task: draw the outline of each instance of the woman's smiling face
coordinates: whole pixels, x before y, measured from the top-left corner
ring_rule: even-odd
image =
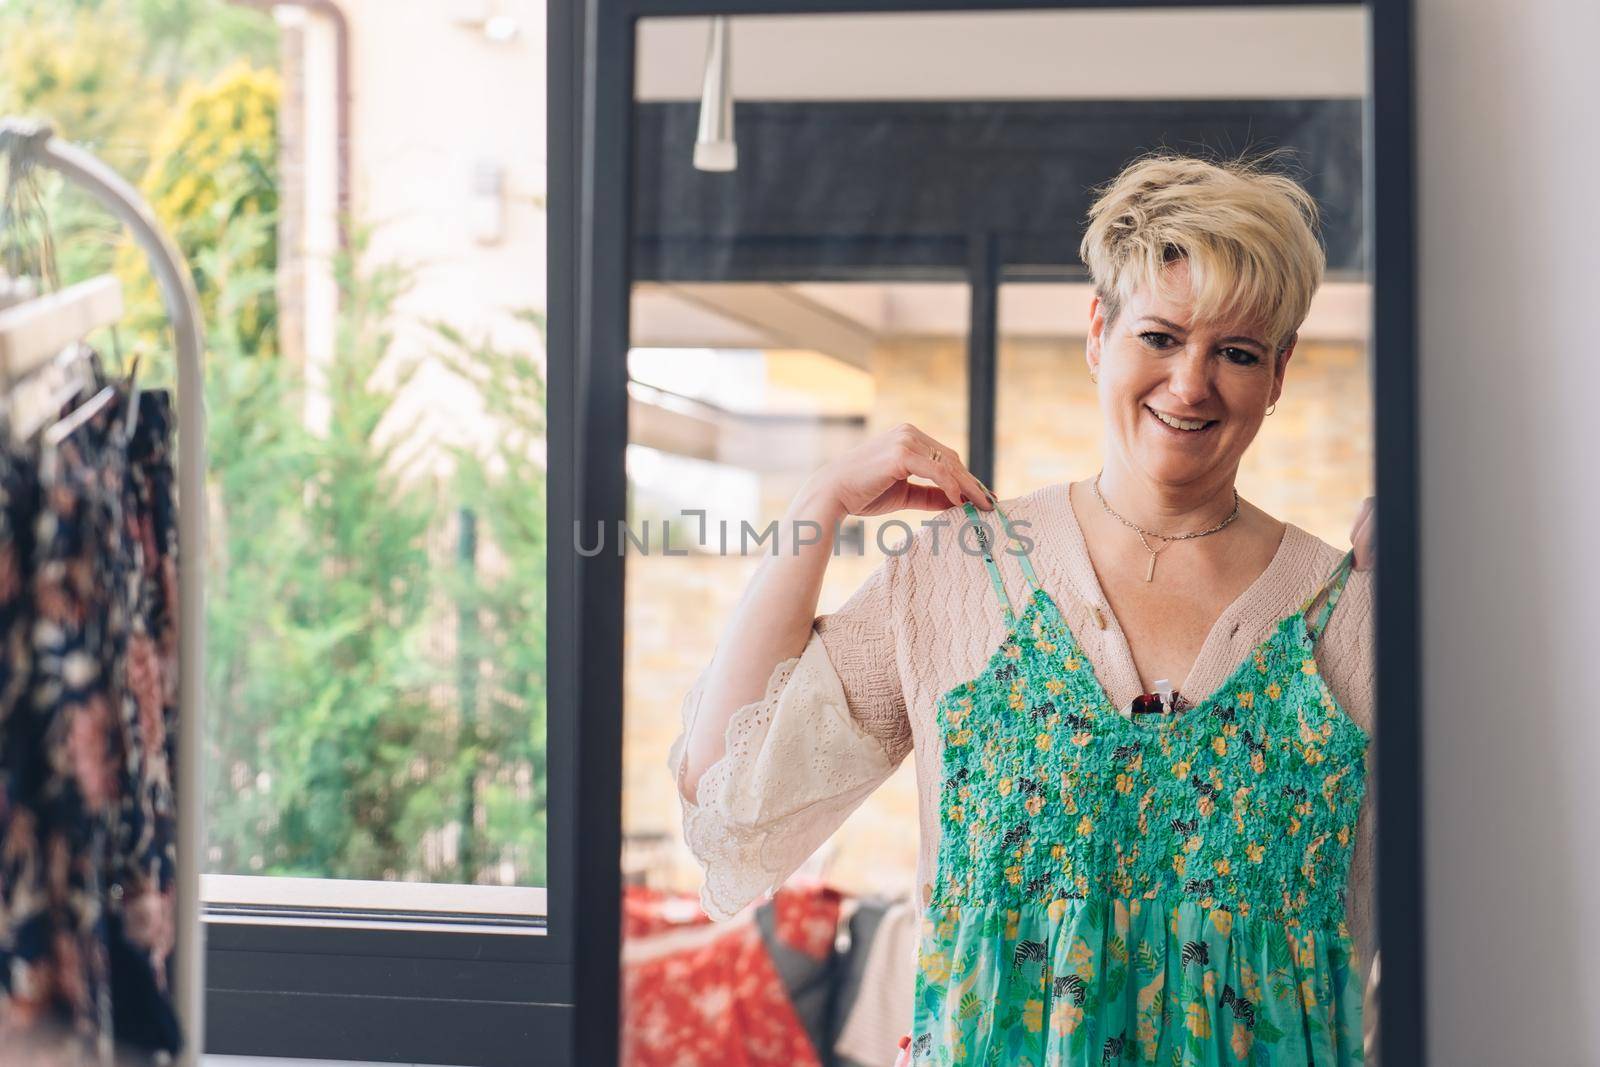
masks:
[[[1163,267],[1165,292],[1138,287],[1108,326],[1104,306],[1096,297],[1091,307],[1087,356],[1091,369],[1098,369],[1100,403],[1107,423],[1108,445],[1128,468],[1158,483],[1179,486],[1231,475],[1260,427],[1267,408],[1277,400],[1293,345],[1276,355],[1260,321],[1232,318],[1195,323],[1189,304],[1188,265],[1178,258]]]

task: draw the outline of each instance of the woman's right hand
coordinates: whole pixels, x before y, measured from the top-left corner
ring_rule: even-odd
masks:
[[[992,506],[987,490],[962,462],[959,453],[906,421],[894,427],[874,435],[817,470],[808,481],[808,489],[847,515],[872,516],[906,509],[940,511],[968,500],[987,510]],[[935,483],[930,485],[908,481],[914,475]]]

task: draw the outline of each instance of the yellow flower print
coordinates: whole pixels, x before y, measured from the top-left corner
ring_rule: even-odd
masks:
[[[1261,993],[1258,976],[1249,964],[1241,962],[1240,970],[1242,990],[1245,999],[1258,1003],[1261,999]]]
[[[1189,761],[1185,760],[1181,760],[1172,766],[1172,772],[1177,779],[1184,780],[1189,777],[1191,765]]]
[[[969,728],[963,728],[950,737],[952,746],[964,746],[970,743],[972,738],[972,730]]]
[[[1187,839],[1184,846],[1185,851],[1191,853],[1197,851],[1203,843],[1200,835],[1196,834]]]
[[[1319,731],[1324,739],[1330,738],[1333,728],[1331,722],[1323,722]]]
[[[1039,1032],[1043,1024],[1043,1001],[1039,999],[1029,999],[1025,1004],[1022,1019],[1029,1032],[1035,1033]]]
[[[1211,1034],[1211,1022],[1209,1013],[1203,1003],[1196,1001],[1189,1004],[1186,1013],[1185,1025],[1194,1037],[1201,1039],[1209,1038]]]
[[[1253,691],[1242,691],[1236,695],[1239,704],[1248,709],[1253,707],[1254,695]]]
[[[1054,860],[1061,860],[1066,853],[1066,846],[1062,844],[1058,843],[1052,846],[1051,851],[1051,855]]]
[[[1068,963],[1080,977],[1090,981],[1094,976],[1094,953],[1084,937],[1076,937],[1070,949],[1067,958]]]
[[[1129,905],[1124,901],[1120,899],[1114,901],[1113,906],[1114,923],[1113,928],[1119,935],[1125,938],[1130,928],[1130,914]]]
[[[962,823],[964,820],[964,808],[960,805],[952,805],[948,812],[950,820],[956,823]]]
[[[1067,998],[1061,998],[1054,1002],[1051,1015],[1051,1022],[1052,1032],[1058,1035],[1069,1035],[1075,1032],[1083,1018],[1083,1010]]]
[[[1252,752],[1250,760],[1251,769],[1257,774],[1264,774],[1265,762],[1262,753],[1258,752]]]
[[[1226,757],[1228,745],[1226,737],[1219,735],[1213,739],[1211,746],[1216,755],[1220,757]]]
[[[1074,672],[1080,669],[1081,664],[1078,658],[1074,656],[1066,659],[1063,664],[1064,669],[1070,672]]]
[[[1015,642],[1004,645],[1003,652],[1007,658],[1014,659],[1020,658],[1022,649]]]
[[[1299,715],[1299,738],[1307,745],[1311,745],[1317,743],[1320,739],[1312,730],[1305,718],[1303,710]]]
[[[1197,806],[1200,813],[1203,817],[1209,817],[1215,812],[1215,805],[1210,796],[1202,795],[1199,800]]]
[[[1093,833],[1094,825],[1088,815],[1084,815],[1077,825],[1077,832],[1079,836],[1086,837]]]
[[[1040,732],[1035,739],[1035,747],[1042,752],[1051,750],[1053,737],[1049,732]]]
[[[1226,937],[1230,935],[1233,924],[1233,916],[1230,911],[1223,909],[1213,909],[1209,914],[1209,919],[1214,927],[1221,936]]]
[[[1056,678],[1051,678],[1046,681],[1046,690],[1052,696],[1058,696],[1065,688],[1065,683]]]
[[[949,979],[950,971],[950,961],[947,953],[942,951],[923,956],[922,970],[928,981],[933,982],[943,982]]]
[[[1247,844],[1247,856],[1252,863],[1261,863],[1264,857],[1264,850],[1263,846],[1254,842]]]
[[[1044,798],[1040,795],[1036,794],[1029,797],[1025,802],[1024,806],[1030,815],[1037,815],[1044,805]]]
[[[1314,1010],[1317,1004],[1316,994],[1312,979],[1308,977],[1301,982],[1300,991],[1304,1008],[1308,1011]]]
[[[1064,897],[1055,897],[1047,907],[1047,915],[1050,921],[1055,922],[1059,922],[1067,909],[1068,905],[1068,898]]]
[[[1230,1048],[1237,1059],[1243,1061],[1248,1059],[1253,1047],[1253,1031],[1249,1029],[1241,1022],[1234,1022],[1233,1027]]]
[[[1350,833],[1348,826],[1341,826],[1337,833],[1337,839],[1340,846],[1345,846],[1348,844]]]
[[[1317,664],[1314,658],[1307,658],[1303,660],[1302,669],[1302,673],[1309,676],[1315,676],[1318,672]]]
[[[1216,995],[1216,974],[1214,970],[1208,969],[1204,971],[1202,979],[1202,990],[1205,996],[1209,999]]]
[[[1006,914],[1006,937],[1009,939],[1015,939],[1017,935],[1017,929],[1019,917],[1019,911],[1016,909],[1007,909]]]
[[[1153,1017],[1143,1016],[1138,1020],[1136,1035],[1145,1062],[1154,1063],[1157,1055],[1158,1048],[1156,1027]]]
[[[1282,694],[1282,689],[1279,683],[1275,681],[1266,686],[1266,694],[1273,700],[1277,700],[1281,698]]]
[[[1135,780],[1131,775],[1123,773],[1119,773],[1116,780],[1115,787],[1117,792],[1130,795],[1135,785]]]
[[[1231,863],[1227,857],[1221,857],[1214,861],[1213,865],[1218,874],[1225,876],[1229,874],[1231,870]]]
[[[1002,777],[997,784],[997,789],[1000,795],[1009,795],[1012,789],[1013,782],[1010,777]]]
[[[1291,946],[1295,949],[1294,954],[1296,961],[1301,968],[1309,969],[1315,966],[1315,938],[1314,931],[1307,930],[1302,940],[1297,941],[1291,937]]]
[[[1015,885],[1020,884],[1021,881],[1022,869],[1020,865],[1012,865],[1005,868],[1005,873],[1008,883]]]
[[[1187,856],[1183,853],[1178,853],[1173,858],[1173,865],[1176,875],[1181,878],[1185,876],[1185,871]]]

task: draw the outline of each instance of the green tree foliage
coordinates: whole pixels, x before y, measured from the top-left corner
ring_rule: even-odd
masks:
[[[509,860],[528,884],[544,884],[546,851],[546,571],[545,382],[539,367],[529,353],[504,349],[487,340],[472,340],[442,322],[433,325],[444,346],[436,355],[455,373],[474,384],[499,432],[487,453],[459,449],[452,488],[460,507],[479,519],[496,558],[478,566],[457,568],[448,592],[466,621],[457,630],[462,669],[459,691],[466,713],[457,754],[457,777],[480,810],[481,826],[465,838],[464,852],[469,866],[488,855]],[[516,316],[544,337],[544,318],[525,310]]]
[[[277,113],[281,92],[276,72],[233,65],[205,84],[187,87],[179,95],[175,109],[156,134],[152,156],[141,185],[144,195],[190,265],[206,321],[215,321],[220,284],[207,265],[206,251],[217,248],[230,228],[249,228],[256,237],[247,245],[251,261],[230,263],[237,277],[253,277],[259,282],[248,293],[235,289],[228,326],[240,333],[241,343],[263,355],[276,354],[276,284],[269,268],[276,264],[277,162]],[[126,242],[118,252],[117,266],[135,306],[156,312],[130,323],[142,337],[156,333],[164,319],[142,250]]]
[[[452,476],[440,483],[405,468],[396,451],[405,436],[384,423],[412,368],[396,364],[391,324],[408,272],[390,265],[358,269],[367,247],[360,236],[338,271],[342,298],[337,359],[316,392],[329,414],[325,431],[305,426],[306,381],[280,360],[261,360],[225,331],[214,338],[210,372],[213,561],[209,590],[211,869],[225,872],[450,881],[499,881],[507,864],[520,884],[542,884],[545,877],[545,531],[543,378],[531,357],[437,327],[438,359],[479,386],[500,432],[486,455],[460,449]],[[469,566],[454,558],[454,541],[463,511],[475,517],[482,547]],[[229,287],[254,288],[249,273],[216,261],[221,319],[230,320]],[[448,830],[456,848],[429,861],[418,844]]]

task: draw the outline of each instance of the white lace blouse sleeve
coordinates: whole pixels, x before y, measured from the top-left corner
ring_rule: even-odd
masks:
[[[838,612],[818,617],[801,655],[776,664],[761,698],[736,709],[726,728],[724,753],[702,773],[692,798],[684,788],[685,753],[710,665],[703,669],[681,703],[682,729],[670,748],[667,764],[678,787],[685,841],[705,873],[700,902],[709,916],[719,920],[731,917],[757,898],[772,892],[800,867],[899,766],[911,749],[911,734],[895,659],[892,577],[896,567],[893,556],[867,579]]]
[[[899,765],[852,717],[840,680],[831,665],[820,637],[814,630],[801,656],[776,665],[763,697],[736,710],[727,727],[725,754],[704,771],[692,802],[683,790],[684,748],[698,709],[704,671],[682,704],[683,730],[670,749],[668,764],[679,786],[685,840],[705,872],[701,903],[712,919],[727,919],[781,885]]]

